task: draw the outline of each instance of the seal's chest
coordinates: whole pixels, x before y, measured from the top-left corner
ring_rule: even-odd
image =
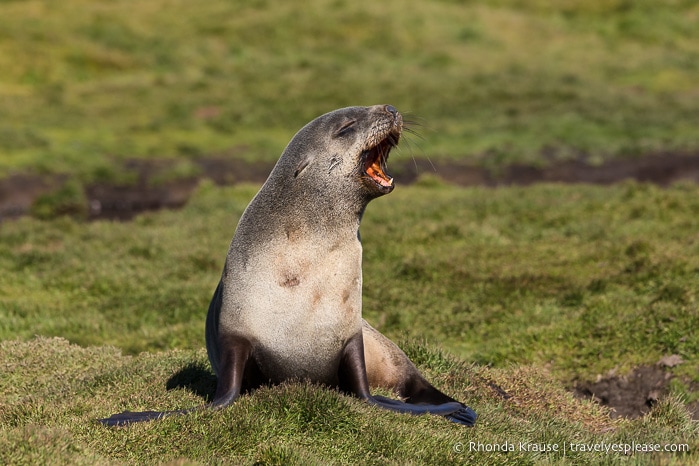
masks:
[[[245,327],[259,341],[273,344],[281,339],[284,346],[294,344],[292,340],[303,340],[306,347],[312,347],[314,339],[323,343],[329,338],[345,339],[359,331],[361,324],[361,248],[353,244],[328,250],[302,245],[281,244],[267,254],[257,257],[254,262],[249,262],[238,278],[246,283],[245,293],[239,293],[240,305],[239,325]]]
[[[331,383],[337,372],[340,356],[347,341],[361,330],[361,296],[362,284],[361,261],[361,245],[355,236],[348,235],[346,240],[338,241],[305,235],[300,237],[278,235],[260,247],[238,253],[235,248],[228,258],[224,287],[223,306],[220,319],[221,331],[245,336],[255,347],[255,357],[259,367],[268,379],[279,381],[294,377],[306,378],[316,382]]]
[[[347,341],[361,329],[361,276],[346,277],[337,271],[324,275],[319,275],[310,280],[308,276],[298,279],[286,279],[273,288],[266,297],[270,299],[259,307],[256,315],[249,315],[246,321],[247,331],[254,336],[257,364],[267,379],[279,382],[292,378],[306,379],[319,383],[334,384],[341,354]]]
[[[303,341],[304,347],[313,347],[313,341],[323,342],[332,336],[346,337],[353,335],[359,329],[361,320],[361,275],[344,275],[340,269],[313,276],[289,274],[276,277],[271,286],[264,286],[261,282],[258,291],[249,295],[254,297],[241,316],[245,326],[261,341],[272,342],[285,339],[284,346],[292,344],[294,340]]]

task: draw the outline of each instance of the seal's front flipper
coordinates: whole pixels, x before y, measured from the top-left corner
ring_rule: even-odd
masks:
[[[252,347],[248,340],[244,338],[236,336],[228,336],[220,333],[217,335],[219,352],[218,356],[220,371],[218,375],[216,392],[213,400],[211,406],[215,408],[223,408],[229,406],[240,396],[243,384],[243,378],[245,374],[246,368],[251,360]]]
[[[373,405],[396,412],[417,415],[427,414],[443,416],[453,422],[467,426],[471,426],[475,425],[477,414],[470,408],[456,401],[441,404],[429,405],[419,405],[406,403],[381,396],[373,396],[366,401]]]
[[[99,422],[109,427],[124,426],[132,423],[156,420],[172,415],[179,414],[184,414],[194,410],[192,409],[188,410],[180,410],[161,412],[153,411],[135,412],[125,411],[121,413],[113,415],[107,418],[99,419]]]

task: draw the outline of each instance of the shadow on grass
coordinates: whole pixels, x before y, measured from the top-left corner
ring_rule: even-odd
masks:
[[[199,363],[190,363],[172,376],[168,381],[166,385],[167,390],[171,390],[183,388],[188,390],[202,398],[208,403],[213,399],[215,393],[217,380],[216,377],[209,368]]]

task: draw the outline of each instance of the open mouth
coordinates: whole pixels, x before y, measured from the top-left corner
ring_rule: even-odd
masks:
[[[375,146],[367,150],[362,153],[363,167],[365,174],[378,185],[379,189],[383,192],[388,192],[393,189],[393,179],[386,171],[386,165],[390,151],[393,147],[397,145],[400,136],[400,132],[391,132],[386,138],[381,141]]]

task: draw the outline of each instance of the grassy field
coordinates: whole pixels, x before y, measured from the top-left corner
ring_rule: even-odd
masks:
[[[84,0],[57,2],[26,0],[0,3],[0,176],[19,171],[77,174],[83,181],[120,180],[120,161],[129,158],[167,157],[178,160],[182,176],[196,170],[187,160],[212,153],[230,153],[253,160],[273,160],[295,131],[315,116],[341,106],[391,103],[423,125],[419,129],[425,139],[413,151],[417,156],[463,158],[494,168],[516,161],[539,164],[572,157],[584,157],[594,164],[605,159],[670,150],[695,151],[699,148],[699,87],[699,7],[694,1],[630,2],[625,0],[501,1],[349,2],[342,0],[315,0],[299,5],[253,0],[232,3],[218,0],[202,4],[173,0],[95,2]]]
[[[49,221],[26,218],[3,225],[0,235],[0,301],[0,361],[0,437],[6,461],[58,454],[67,462],[172,460],[184,458],[202,461],[354,462],[384,463],[470,461],[493,464],[564,460],[560,453],[454,452],[455,443],[549,442],[554,443],[687,443],[691,454],[619,455],[568,452],[564,461],[574,464],[628,459],[679,464],[699,460],[699,431],[683,404],[699,399],[699,316],[696,291],[699,287],[699,187],[685,184],[666,189],[631,182],[611,188],[551,185],[508,189],[455,188],[425,177],[418,185],[399,189],[369,206],[363,225],[365,317],[402,346],[441,388],[473,405],[482,417],[476,429],[461,429],[434,418],[412,418],[374,411],[360,403],[316,387],[292,385],[261,390],[226,412],[204,414],[112,431],[91,422],[116,411],[194,406],[211,396],[214,384],[203,349],[204,316],[236,222],[256,186],[219,188],[205,182],[185,209],[141,215],[133,223],[81,222],[65,218]],[[679,355],[683,363],[667,371],[674,376],[668,396],[646,417],[632,421],[613,420],[597,405],[574,399],[565,387],[612,372],[622,375],[641,365],[653,365],[666,355]]]
[[[67,176],[61,190],[35,203],[32,216],[0,222],[0,464],[244,463],[281,464],[699,464],[699,426],[687,409],[699,403],[699,187],[685,182],[666,189],[630,182],[609,187],[544,185],[522,188],[457,188],[427,176],[369,205],[363,224],[365,318],[400,345],[439,388],[474,407],[480,416],[477,426],[467,430],[438,418],[402,416],[377,410],[329,390],[300,383],[260,389],[225,411],[200,413],[122,429],[106,429],[93,420],[124,410],[163,409],[200,405],[211,398],[216,384],[203,350],[204,316],[238,218],[259,186],[218,187],[205,180],[183,210],[146,213],[127,223],[55,216],[54,202],[83,202],[86,183],[133,183],[122,164],[129,159],[169,159],[168,179],[196,174],[195,159],[215,155],[273,162],[295,131],[317,115],[341,106],[393,103],[421,135],[402,142],[400,156],[469,161],[495,171],[514,162],[541,165],[578,157],[592,163],[659,152],[699,153],[699,4],[690,1],[632,2],[626,0],[355,2],[340,0],[311,0],[303,6],[262,0],[196,3],[172,0],[94,2],[17,0],[0,2],[0,179],[14,173]],[[613,419],[606,407],[571,394],[576,384],[632,374],[638,367],[655,367],[669,355],[667,392],[642,419]],[[619,454],[580,449],[632,445],[688,446],[689,452]],[[558,451],[531,451],[544,446]]]

